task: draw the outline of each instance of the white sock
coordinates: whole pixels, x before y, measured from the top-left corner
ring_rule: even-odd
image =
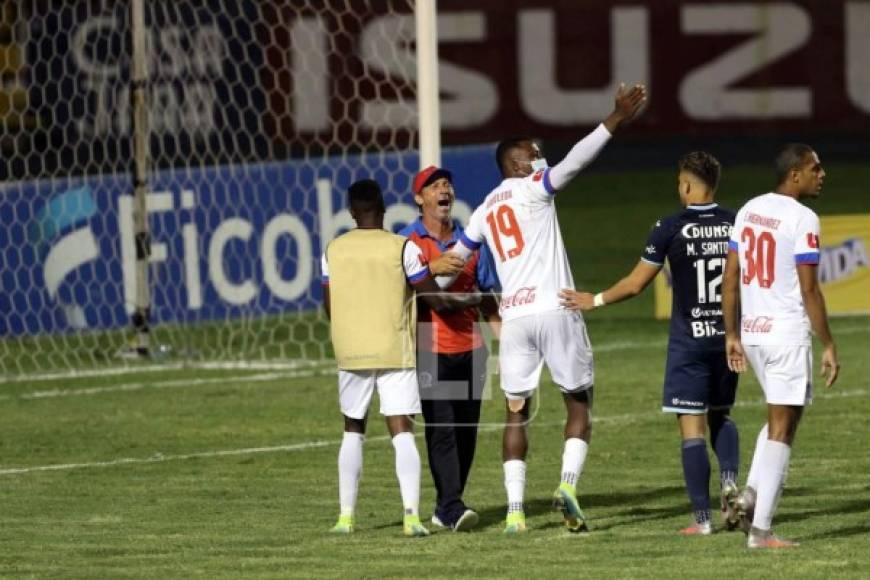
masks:
[[[519,511],[523,511],[523,503],[526,469],[526,462],[522,460],[509,460],[504,463],[504,472],[505,488],[507,492],[508,500],[508,513]]]
[[[409,432],[403,432],[393,436],[392,441],[396,456],[396,473],[398,478],[404,509],[406,515],[418,515],[421,479],[421,462],[413,434]]]
[[[358,491],[358,485],[362,470],[363,462],[363,452],[364,434],[352,432],[344,432],[342,443],[338,455],[339,487],[341,516],[350,516],[354,514]]]
[[[758,487],[759,469],[761,462],[761,458],[763,450],[768,439],[768,425],[765,423],[758,435],[754,452],[750,468],[747,477],[747,486],[751,487],[757,491]]]
[[[756,507],[753,520],[753,526],[761,530],[770,530],[773,516],[780,496],[783,482],[788,468],[791,449],[789,445],[776,441],[768,440],[765,445],[759,468]]]
[[[567,483],[576,488],[576,484],[583,469],[588,451],[588,445],[584,440],[577,438],[570,438],[565,440],[563,455],[562,459],[561,482]]]

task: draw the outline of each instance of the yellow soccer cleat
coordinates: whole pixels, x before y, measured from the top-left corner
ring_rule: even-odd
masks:
[[[418,515],[405,515],[403,522],[403,532],[406,537],[425,537],[430,535],[430,533],[422,524]]]
[[[588,532],[589,528],[587,524],[585,516],[579,506],[574,488],[569,483],[561,483],[554,493],[553,500],[553,505],[554,509],[561,511],[564,519],[565,525],[569,532],[575,533]]]
[[[352,515],[341,515],[338,521],[330,531],[336,534],[351,534],[354,530],[354,519]]]
[[[506,525],[503,533],[506,535],[515,535],[527,532],[527,530],[524,511],[516,511],[508,514],[506,520]]]

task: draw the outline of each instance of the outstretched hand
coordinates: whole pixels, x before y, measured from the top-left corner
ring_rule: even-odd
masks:
[[[647,94],[645,85],[641,84],[636,84],[627,89],[625,83],[620,83],[615,96],[615,106],[613,111],[604,122],[605,127],[612,133],[621,125],[634,119],[647,101]]]
[[[579,292],[568,289],[563,289],[559,294],[560,302],[563,307],[573,310],[581,310],[585,311],[594,309],[594,295],[587,292]]]

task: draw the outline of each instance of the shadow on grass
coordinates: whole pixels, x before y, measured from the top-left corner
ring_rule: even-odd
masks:
[[[795,511],[775,516],[774,521],[780,523],[785,522],[806,520],[819,515],[825,516],[850,515],[870,511],[870,498],[853,500],[832,504],[823,501],[819,503],[819,507],[814,509]],[[870,525],[864,528],[865,532],[870,532]]]
[[[805,541],[831,539],[844,538],[855,536],[866,535],[870,534],[870,526],[866,524],[862,525],[834,528],[828,531],[795,537],[799,541]]]
[[[582,488],[578,498],[582,508],[590,519],[590,527],[603,530],[633,522],[668,518],[689,512],[689,507],[681,502],[678,506],[650,507],[643,507],[644,503],[674,496],[684,496],[685,492],[682,486],[671,486],[667,487],[653,487],[637,491],[606,494],[582,494]],[[498,505],[479,511],[480,519],[479,529],[503,524],[506,509],[504,505]],[[538,515],[554,513],[551,498],[537,498],[529,500],[525,503],[526,516],[530,518]],[[597,521],[595,514],[597,509],[624,505],[627,509]],[[553,522],[535,526],[542,529],[562,526],[562,521],[556,518]],[[616,519],[619,521],[607,521]]]
[[[478,528],[482,529],[490,527],[499,527],[503,526],[506,515],[506,505],[497,505],[479,511],[480,521]],[[553,512],[551,499],[536,498],[536,499],[527,500],[524,505],[526,516],[529,518],[539,515]]]

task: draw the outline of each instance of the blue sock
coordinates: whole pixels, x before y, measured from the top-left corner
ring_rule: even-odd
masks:
[[[710,512],[709,480],[711,470],[705,438],[695,438],[682,441],[682,462],[687,492],[694,512]]]
[[[729,417],[725,417],[725,419],[717,425],[710,425],[711,442],[717,456],[720,470],[720,476],[723,483],[728,480],[736,482],[739,465],[739,440],[738,431],[736,425]]]

